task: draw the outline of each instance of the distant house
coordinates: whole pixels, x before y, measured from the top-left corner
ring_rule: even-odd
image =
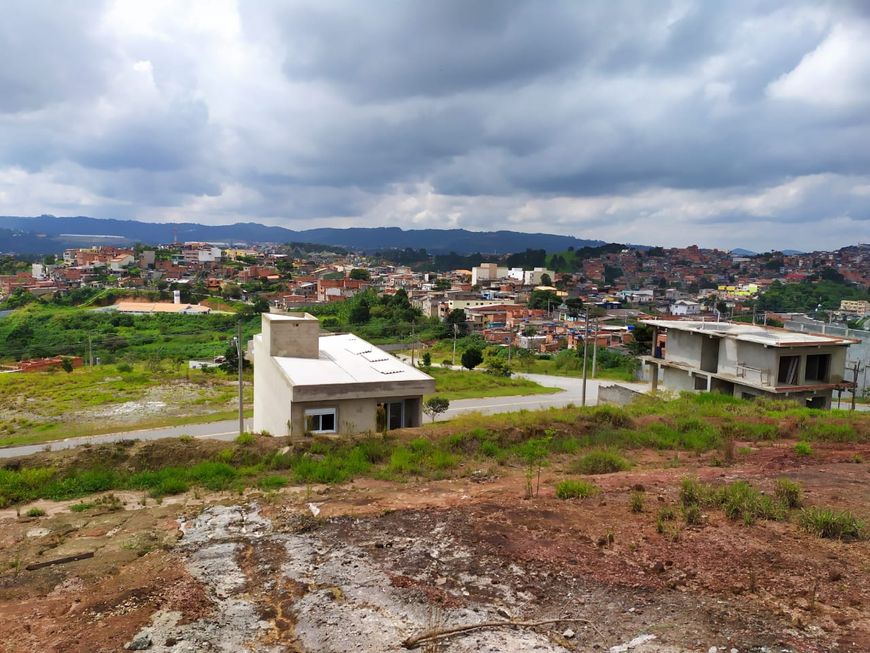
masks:
[[[680,299],[671,304],[669,309],[671,314],[683,316],[696,315],[700,314],[700,303],[692,301]]]
[[[262,318],[262,332],[253,338],[254,378],[254,431],[267,431],[274,435],[300,437],[309,434],[354,434],[421,425],[423,395],[434,392],[434,380],[426,374],[410,366],[354,335],[320,335],[318,319],[306,313],[264,314]]]
[[[747,324],[689,321],[643,320],[655,329],[653,351],[642,359],[651,367],[651,380],[654,391],[661,380],[665,388],[672,391],[713,391],[749,399],[760,396],[795,399],[815,408],[830,408],[833,389],[842,387],[847,349],[856,340],[828,335],[791,332],[783,329]]]

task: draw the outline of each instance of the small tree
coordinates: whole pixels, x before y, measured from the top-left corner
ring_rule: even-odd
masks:
[[[72,360],[68,357],[63,357],[61,361],[61,367],[65,372],[70,373],[73,371],[73,365]]]
[[[481,350],[476,347],[470,347],[461,354],[461,365],[469,370],[472,370],[480,364],[483,360],[483,356]]]
[[[349,276],[350,279],[355,280],[369,281],[371,278],[370,272],[368,270],[360,268],[355,268],[350,271]]]
[[[449,401],[447,398],[436,395],[428,398],[424,403],[423,410],[426,414],[431,416],[433,423],[439,414],[446,412],[449,408]]]
[[[430,368],[432,363],[431,359],[431,355],[428,351],[423,353],[421,360],[421,364],[423,368]]]
[[[541,470],[548,451],[548,444],[550,437],[545,438],[529,439],[520,445],[519,450],[521,456],[527,464],[525,476],[526,485],[525,488],[525,498],[530,499],[534,495],[538,493],[533,490],[533,481],[535,477],[535,471],[537,467],[538,487],[539,492]]]
[[[541,275],[540,284],[540,285],[545,286],[552,286],[552,280],[549,274],[545,273]]]

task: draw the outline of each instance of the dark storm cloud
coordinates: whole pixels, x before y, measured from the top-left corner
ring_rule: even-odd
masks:
[[[441,0],[437,2],[294,2],[257,0],[157,5],[107,2],[13,2],[0,23],[0,194],[2,211],[33,197],[45,197],[35,213],[82,203],[80,212],[224,221],[238,217],[295,220],[298,227],[335,219],[370,224],[547,229],[625,240],[661,238],[682,243],[695,225],[704,239],[733,238],[727,224],[739,224],[757,239],[782,238],[776,224],[800,223],[820,237],[831,238],[827,221],[847,219],[865,226],[870,198],[870,22],[865,4],[769,1],[699,2]]]

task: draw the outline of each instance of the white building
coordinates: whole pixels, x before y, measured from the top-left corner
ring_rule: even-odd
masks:
[[[697,315],[701,313],[701,305],[697,302],[682,299],[674,302],[669,309],[672,315],[686,316]]]
[[[262,332],[253,338],[254,378],[254,432],[266,431],[276,436],[301,436],[313,434],[338,434],[373,433],[396,428],[419,426],[422,420],[422,397],[435,391],[434,379],[354,335],[320,335],[318,319],[306,313],[262,314]]]

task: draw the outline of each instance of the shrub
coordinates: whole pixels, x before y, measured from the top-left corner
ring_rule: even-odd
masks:
[[[629,469],[632,466],[630,462],[614,451],[608,450],[598,450],[589,453],[579,459],[573,467],[574,471],[585,474],[591,475],[612,473]]]
[[[635,491],[631,493],[629,503],[631,512],[636,513],[642,513],[644,510],[644,493]]]
[[[37,507],[32,507],[25,513],[27,517],[40,517],[46,514],[45,510]]]
[[[464,351],[461,356],[461,362],[462,366],[470,370],[472,370],[483,362],[483,355],[481,350],[476,347],[470,347]]]
[[[806,457],[807,456],[811,456],[813,452],[812,448],[809,443],[805,442],[799,442],[795,444],[794,449],[795,454]]]
[[[838,511],[828,508],[813,507],[801,510],[799,521],[800,526],[809,532],[823,538],[846,540],[863,539],[866,534],[866,524],[849,511]]]
[[[255,441],[255,435],[251,433],[242,433],[234,439],[237,445],[246,446],[253,444]]]
[[[742,518],[746,525],[750,525],[758,519],[781,520],[785,516],[782,507],[770,497],[762,494],[748,483],[744,481],[737,481],[720,489],[717,495],[718,501],[729,519],[737,519]]]
[[[80,502],[81,503],[74,504],[69,506],[69,509],[74,512],[83,512],[90,509],[94,507],[94,503]]]
[[[596,407],[590,411],[590,418],[595,424],[606,425],[615,428],[630,428],[633,424],[632,419],[626,410],[620,407],[605,404]]]
[[[699,505],[707,500],[708,490],[696,480],[690,478],[686,478],[682,480],[679,496],[682,505],[686,507],[690,506]]]
[[[785,478],[781,478],[776,481],[775,495],[780,502],[788,508],[799,508],[802,504],[802,489],[800,484]]]
[[[700,525],[702,522],[702,515],[700,506],[696,504],[691,504],[693,505],[684,506],[683,510],[684,520],[687,525]]]
[[[188,443],[190,443],[194,441],[194,437],[188,434],[183,434],[178,437],[179,442]]]
[[[259,479],[258,484],[259,488],[263,490],[271,490],[278,489],[285,486],[289,480],[285,476],[277,475],[269,475]]]
[[[157,498],[165,496],[181,494],[188,491],[190,485],[182,479],[175,477],[166,477],[157,486],[151,489],[149,493],[152,497]]]
[[[857,441],[858,435],[854,427],[850,424],[836,423],[825,420],[817,420],[801,429],[801,436],[809,440],[844,442]]]
[[[567,499],[586,498],[594,495],[599,492],[599,488],[593,484],[582,480],[565,480],[560,482],[556,486],[556,497],[560,499]]]
[[[449,408],[450,402],[446,397],[435,395],[425,399],[423,406],[423,412],[431,416],[433,423],[439,414],[446,412]]]

